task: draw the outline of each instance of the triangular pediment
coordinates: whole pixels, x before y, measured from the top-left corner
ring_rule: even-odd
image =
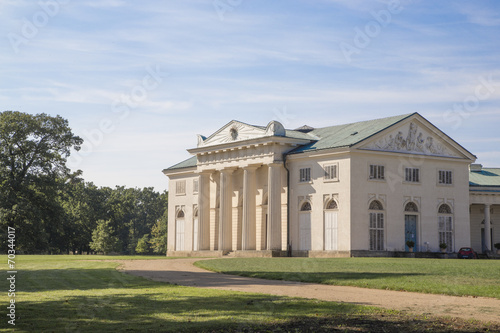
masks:
[[[356,148],[360,149],[381,151],[424,155],[468,159],[474,160],[475,156],[473,155],[417,113],[415,115],[401,122],[387,128],[373,136],[362,142]]]
[[[276,121],[272,121],[265,127],[249,125],[238,121],[233,120],[210,136],[207,138],[198,134],[198,147],[204,147],[244,141],[266,137],[273,136],[285,136],[285,130],[282,124]]]

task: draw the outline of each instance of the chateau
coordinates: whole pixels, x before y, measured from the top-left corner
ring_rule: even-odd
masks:
[[[169,177],[168,256],[209,256],[231,253],[236,256],[308,256],[312,257],[389,256],[409,250],[406,241],[413,240],[415,252],[440,252],[440,244],[447,244],[446,251],[452,253],[465,246],[471,246],[479,253],[492,251],[492,244],[500,241],[500,169],[487,169],[475,163],[476,157],[417,113],[322,128],[303,127],[293,130],[285,129],[281,123],[272,120],[267,126],[255,126],[233,120],[208,137],[198,135],[198,146],[188,150],[192,157],[162,171]]]

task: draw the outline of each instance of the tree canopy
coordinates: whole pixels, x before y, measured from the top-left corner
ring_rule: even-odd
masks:
[[[92,251],[105,252],[135,253],[137,248],[141,252],[147,252],[152,248],[156,254],[166,249],[163,245],[166,240],[166,227],[167,193],[158,193],[152,188],[137,189],[118,186],[114,189],[107,187],[97,187],[93,183],[83,181],[81,169],[71,173],[65,164],[73,148],[78,151],[84,140],[72,133],[67,120],[59,116],[51,116],[44,114],[32,115],[15,111],[5,111],[0,113],[0,226],[4,232],[7,226],[16,228],[16,249],[28,253],[56,253]],[[5,249],[6,233],[2,232],[2,244]]]

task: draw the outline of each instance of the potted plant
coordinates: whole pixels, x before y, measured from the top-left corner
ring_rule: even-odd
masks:
[[[407,247],[408,245],[409,251],[409,252],[413,252],[414,246],[415,245],[414,241],[410,240],[409,240],[407,241],[406,242]]]
[[[497,250],[497,254],[500,254],[500,243],[495,243],[494,246]]]
[[[441,252],[445,253],[446,252],[447,244],[445,243],[440,243],[439,246],[441,250]]]

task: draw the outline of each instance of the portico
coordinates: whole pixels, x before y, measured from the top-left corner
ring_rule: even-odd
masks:
[[[500,221],[500,170],[492,168],[484,168],[479,164],[471,164],[470,181],[470,203],[471,225],[471,246],[479,252],[486,253],[490,253],[495,250],[493,247],[494,243],[500,242],[500,229],[498,224]]]
[[[207,138],[198,135],[198,147],[188,150],[196,159],[196,166],[191,167],[192,182],[197,184],[197,224],[193,225],[195,238],[191,247],[186,241],[184,251],[214,251],[222,253],[241,251],[286,251],[287,245],[286,232],[287,214],[286,216],[287,192],[286,171],[283,164],[283,154],[312,140],[303,137],[300,133],[290,136],[280,123],[271,121],[266,128],[256,128],[236,121],[232,121],[213,135]],[[174,168],[164,172],[174,180],[177,172]],[[187,170],[183,167],[182,171],[185,175]],[[180,182],[187,181],[183,178]]]

